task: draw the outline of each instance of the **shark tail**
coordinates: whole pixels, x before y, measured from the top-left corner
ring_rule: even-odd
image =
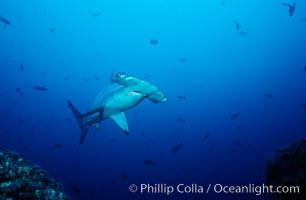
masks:
[[[73,113],[75,117],[76,118],[78,123],[81,130],[80,146],[81,145],[82,145],[85,140],[87,133],[90,127],[90,125],[86,123],[85,122],[83,117],[82,116],[82,115],[68,99],[67,101],[68,105]]]

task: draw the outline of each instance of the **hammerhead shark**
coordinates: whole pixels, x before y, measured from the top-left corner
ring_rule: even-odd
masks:
[[[68,99],[67,101],[70,108],[78,122],[81,131],[80,146],[84,142],[88,131],[91,126],[95,126],[98,131],[99,129],[99,123],[104,120],[108,118],[112,118],[126,135],[129,135],[129,130],[127,121],[125,116],[124,111],[128,110],[134,107],[139,104],[142,100],[146,98],[150,100],[155,103],[162,103],[167,102],[168,98],[159,88],[148,81],[129,75],[125,73],[117,73],[116,75],[112,75],[111,79],[112,85],[106,90],[104,90],[97,95],[89,109],[87,113],[81,114],[72,103]]]

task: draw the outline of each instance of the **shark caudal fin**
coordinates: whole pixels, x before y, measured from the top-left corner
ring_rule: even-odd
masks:
[[[75,117],[76,118],[78,123],[81,130],[80,146],[84,142],[89,128],[90,128],[90,125],[85,123],[84,120],[84,118],[82,118],[82,115],[68,99],[67,101],[68,105],[73,113]]]

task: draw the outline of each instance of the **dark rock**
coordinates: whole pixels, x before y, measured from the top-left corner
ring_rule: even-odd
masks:
[[[293,144],[286,148],[277,150],[274,155],[269,157],[266,163],[265,174],[265,181],[267,185],[280,186],[290,187],[293,186],[299,186],[299,195],[296,187],[293,194],[293,188],[291,188],[292,191],[287,193],[282,193],[276,194],[278,193],[271,194],[271,199],[275,200],[292,199],[303,199],[299,197],[305,197],[306,195],[305,187],[306,183],[306,140],[302,139],[300,141]]]
[[[11,199],[34,200],[66,200],[71,199],[62,191],[62,185],[49,177],[48,173],[36,165],[34,165],[28,161],[23,159],[21,156],[14,152],[6,150],[8,151],[0,151],[0,199]]]

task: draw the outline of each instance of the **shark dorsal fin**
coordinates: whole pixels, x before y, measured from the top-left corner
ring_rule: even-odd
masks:
[[[113,83],[113,79],[112,81],[114,74],[114,69],[112,68],[111,78],[110,79],[112,85]]]
[[[128,123],[127,122],[124,112],[121,112],[115,115],[110,116],[117,124],[126,135],[129,135]]]

